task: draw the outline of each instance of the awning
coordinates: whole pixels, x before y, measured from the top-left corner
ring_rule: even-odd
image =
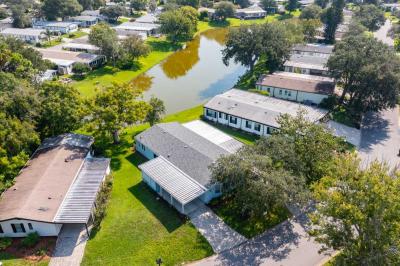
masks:
[[[140,165],[139,168],[159,185],[181,204],[186,204],[202,195],[207,189],[188,175],[181,170],[170,162],[165,158],[161,156],[158,157]]]
[[[70,188],[61,206],[60,207],[54,220],[55,223],[88,223],[89,218],[100,187],[106,175],[110,163],[110,159],[104,158],[86,158],[77,178]]]

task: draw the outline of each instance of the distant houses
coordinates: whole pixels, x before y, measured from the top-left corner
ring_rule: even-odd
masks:
[[[46,39],[45,30],[41,29],[29,28],[19,29],[21,28],[6,28],[2,30],[1,29],[0,34],[5,37],[12,37],[23,41],[29,43],[34,44],[39,43]]]
[[[24,237],[31,233],[36,232],[41,236],[57,236],[64,225],[69,224],[80,224],[88,226],[94,219],[93,213],[95,208],[95,201],[100,188],[106,177],[110,172],[110,160],[106,158],[93,158],[90,152],[93,141],[93,137],[75,134],[65,134],[52,138],[46,139],[32,156],[16,178],[14,185],[4,192],[0,200],[0,237]]]
[[[335,87],[335,83],[333,79],[326,77],[285,72],[276,72],[272,74],[262,75],[256,83],[256,88],[260,90],[268,92],[268,96],[307,104],[320,104],[324,98],[325,99],[334,94]]]
[[[72,73],[73,66],[77,63],[82,63],[87,65],[91,68],[95,68],[101,66],[106,60],[105,56],[101,55],[86,53],[57,50],[41,49],[37,49],[42,55],[44,59],[46,59],[57,65],[58,71],[61,74],[68,74]]]
[[[70,22],[49,21],[45,21],[37,20],[39,21],[34,21],[32,25],[34,29],[40,29],[47,30],[54,33],[65,34],[67,34],[75,32],[78,30],[78,26],[76,23]]]
[[[314,56],[294,53],[290,57],[284,64],[284,71],[289,72],[312,75],[328,76],[328,70],[326,65],[328,58],[323,57],[319,56]]]
[[[114,27],[118,35],[127,36],[139,34],[145,34],[145,36],[154,36],[158,34],[159,32],[160,25],[151,23],[128,22],[127,22],[126,22]]]
[[[99,22],[99,18],[95,16],[91,16],[79,15],[81,16],[70,17],[69,19],[70,21],[78,23],[79,27],[90,27],[97,24]]]
[[[260,7],[256,5],[245,8],[236,10],[235,17],[239,18],[240,19],[253,19],[264,18],[267,14],[267,12],[263,9]]]
[[[195,121],[184,124],[175,123],[164,123],[155,125],[139,134],[135,138],[135,149],[150,161],[138,166],[142,173],[142,177],[144,182],[159,195],[178,210],[181,214],[187,214],[195,210],[199,207],[199,203],[207,203],[212,199],[222,194],[222,189],[220,184],[212,182],[210,167],[216,160],[222,156],[236,152],[243,144],[234,139],[228,135],[202,121]]]
[[[292,47],[292,54],[295,54],[309,56],[317,56],[325,58],[329,58],[333,51],[334,46],[333,45],[319,44],[297,44]]]

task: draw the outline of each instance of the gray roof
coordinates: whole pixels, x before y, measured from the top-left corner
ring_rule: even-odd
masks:
[[[160,27],[160,25],[151,23],[147,23],[131,22],[126,22],[114,27],[117,30],[131,30],[136,31],[134,30],[141,31],[150,31],[156,29]]]
[[[158,157],[140,165],[139,168],[146,174],[150,177],[165,190],[170,194],[183,205],[195,199],[203,194],[206,190],[206,188],[177,167],[162,156]]]
[[[54,222],[59,223],[87,223],[91,213],[91,211],[101,185],[106,175],[111,160],[107,158],[86,158],[77,178],[68,191],[54,219]]]
[[[320,56],[315,56],[296,54],[292,54],[289,60],[284,63],[284,66],[288,66],[306,68],[310,69],[323,70],[327,70],[326,64],[329,58],[325,58]]]
[[[70,133],[67,133],[53,137],[45,139],[42,143],[38,149],[38,150],[53,147],[64,145],[72,146],[74,147],[85,148],[89,149],[93,143],[94,142],[94,138],[90,136],[79,134]]]
[[[153,151],[157,156],[162,156],[188,175],[205,187],[209,184],[211,177],[209,166],[222,155],[230,154],[228,151],[180,124],[175,122],[169,123],[158,124],[137,135],[135,139]]]
[[[236,89],[232,89],[222,94],[216,96],[203,106],[207,108],[234,116],[257,122],[262,124],[278,128],[279,126],[276,120],[281,114],[287,114],[295,116],[299,110],[304,110],[307,112],[306,117],[311,121],[315,122],[322,118],[327,112],[325,110],[292,102],[245,91]]]
[[[42,29],[26,28],[22,29],[18,28],[4,28],[0,33],[6,35],[15,35],[34,36],[39,36],[45,33],[46,32]]]
[[[147,14],[145,15],[140,17],[135,20],[135,22],[140,23],[155,23],[159,20],[158,19],[155,15],[151,14]]]
[[[334,45],[316,44],[296,44],[292,49],[293,51],[310,52],[326,54],[331,54],[333,50]]]
[[[78,16],[75,16],[71,18],[74,21],[97,21],[98,19],[97,17],[88,15],[82,15]]]

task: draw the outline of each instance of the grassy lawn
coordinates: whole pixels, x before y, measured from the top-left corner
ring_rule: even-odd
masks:
[[[178,214],[176,210],[170,207],[163,200],[157,201],[155,193],[142,182],[138,164],[144,162],[144,158],[133,152],[132,148],[134,135],[146,129],[149,125],[140,125],[126,130],[122,136],[122,144],[112,147],[105,153],[111,156],[114,180],[113,189],[106,216],[101,225],[101,229],[93,234],[87,245],[82,265],[153,265],[156,258],[161,257],[166,265],[176,265],[186,262],[200,259],[213,254],[212,249],[207,242],[193,226],[190,222]],[[168,122],[174,121],[187,122],[198,118],[202,113],[202,107],[200,106],[166,117],[163,121]]]
[[[224,220],[225,223],[238,232],[244,236],[250,238],[260,234],[282,222],[290,217],[290,212],[285,208],[275,210],[264,217],[260,219],[251,218],[247,217],[243,217],[240,213],[240,206],[235,206],[231,198],[225,197],[221,197],[211,201],[210,206],[217,215]]]
[[[49,41],[43,43],[42,46],[44,48],[46,48],[58,45],[62,43],[62,38],[66,38],[73,39],[79,38],[83,36],[87,35],[87,33],[82,31],[78,31],[68,34],[64,34]]]

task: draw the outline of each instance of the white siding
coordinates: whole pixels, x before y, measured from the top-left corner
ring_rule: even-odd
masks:
[[[310,101],[315,104],[320,104],[322,100],[328,97],[327,95],[315,93],[305,92],[294,90],[285,89],[272,87],[267,86],[257,85],[257,89],[269,92],[269,96],[281,99],[299,102],[301,103],[305,101]]]
[[[4,233],[0,235],[0,237],[24,237],[28,235],[28,234],[36,231],[41,236],[57,236],[61,230],[62,224],[46,223],[42,222],[19,219],[12,219],[14,220],[1,221],[0,224],[2,228]],[[14,233],[11,224],[20,224],[22,223],[23,224],[26,231],[25,233]],[[29,229],[28,223],[32,223],[32,230]]]
[[[138,151],[140,153],[145,157],[150,160],[155,158],[155,153],[147,147],[142,144],[141,142],[136,140],[135,147],[136,151]]]
[[[313,93],[303,92],[299,92],[298,97],[298,102],[310,101],[314,103],[315,104],[320,104],[323,99],[328,98],[328,96],[326,95]]]

